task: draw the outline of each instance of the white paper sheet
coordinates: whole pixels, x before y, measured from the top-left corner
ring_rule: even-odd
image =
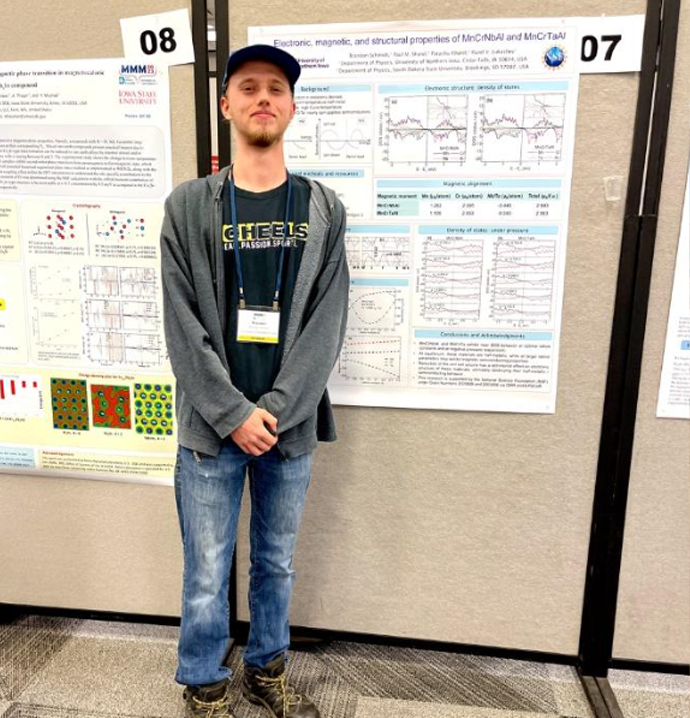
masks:
[[[346,239],[351,272],[350,315],[345,344],[329,386],[332,398],[339,404],[548,413],[555,411],[559,344],[578,87],[579,20],[551,18],[266,27],[249,29],[249,43],[269,43],[295,54],[304,69],[296,92],[297,114],[285,137],[288,168],[320,180],[336,191],[347,207],[349,223]]]
[[[123,60],[0,63],[0,466],[6,470],[170,482],[174,464],[173,383],[163,337],[159,242],[164,199],[171,190],[170,112],[167,67]]]
[[[668,323],[664,357],[657,410],[657,416],[663,418],[673,418],[690,419],[690,233],[690,180],[686,186],[682,221],[678,246],[673,288]]]

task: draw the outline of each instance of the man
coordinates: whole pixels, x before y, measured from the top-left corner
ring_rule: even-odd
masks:
[[[345,210],[333,192],[320,184],[287,172],[283,154],[283,135],[296,111],[292,93],[301,68],[292,56],[271,46],[253,45],[231,53],[225,70],[221,111],[234,126],[236,147],[233,165],[212,176],[180,185],[168,198],[161,239],[166,339],[177,386],[178,456],[174,483],[184,551],[182,612],[176,681],[185,685],[185,716],[230,716],[229,669],[222,664],[229,642],[228,584],[245,473],[249,475],[251,502],[250,632],[244,658],[243,694],[251,701],[263,705],[274,718],[318,718],[316,706],[286,681],[285,662],[289,641],[288,611],[293,581],[292,556],[310,474],[311,456],[318,440],[335,440],[334,423],[325,386],[341,346],[346,323],[349,280],[344,250]]]

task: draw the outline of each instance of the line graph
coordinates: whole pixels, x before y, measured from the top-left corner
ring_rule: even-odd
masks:
[[[385,271],[406,270],[410,268],[410,258],[411,252],[409,236],[373,235],[366,235],[352,234],[346,237],[346,247],[349,268],[353,270],[380,270]]]
[[[478,143],[478,159],[484,163],[513,163],[518,164],[539,163],[559,164],[562,159],[562,152],[566,99],[566,93],[526,94],[485,95],[480,98],[480,121]]]
[[[163,352],[160,339],[158,335],[150,334],[131,334],[129,333],[125,335],[125,356],[128,363],[141,366],[157,365],[161,365]]]
[[[119,296],[120,292],[118,268],[111,266],[104,266],[91,265],[83,267],[83,287],[85,292],[90,295],[104,297]]]
[[[368,116],[362,117],[353,117],[349,118],[346,116],[341,118],[325,118],[320,120],[319,129],[319,157],[324,160],[341,161],[363,160],[370,158],[371,136],[370,120]]]
[[[121,305],[123,328],[128,331],[135,331],[158,332],[160,316],[158,304],[151,302],[124,301]]]
[[[150,298],[156,297],[156,269],[149,267],[122,267],[120,271],[121,292],[123,296],[128,296]]]
[[[479,319],[481,304],[481,285],[483,261],[483,243],[478,240],[444,236],[428,236],[424,240],[419,278],[420,300],[420,312],[423,320],[432,324],[451,325],[461,321],[475,321]]]
[[[152,298],[156,296],[157,277],[155,268],[145,267],[124,267],[93,265],[88,265],[83,268],[83,288],[86,294],[97,297],[119,297]]]
[[[84,305],[86,356],[93,362],[107,365],[125,363],[140,366],[160,366],[162,359],[161,344],[159,336],[161,320],[159,306],[154,302],[118,299],[87,299]]]
[[[313,162],[319,160],[338,162],[370,162],[372,141],[371,119],[370,112],[361,115],[354,113],[338,116],[330,115],[322,117],[313,115],[297,115],[286,132],[285,137],[286,159],[290,162]]]
[[[97,300],[87,300],[85,303],[85,310],[87,326],[94,329],[118,330],[122,328],[121,306],[119,301]]]
[[[495,245],[493,255],[493,276],[491,302],[491,317],[498,322],[514,322],[547,323],[551,321],[553,301],[553,291],[556,249],[556,241],[527,238],[499,239]]]
[[[51,266],[43,265],[34,265],[30,267],[29,274],[30,287],[32,295],[38,299],[78,297],[79,292],[78,275],[71,266],[56,264]]]
[[[104,365],[119,364],[125,362],[124,339],[123,335],[115,332],[90,331],[87,336],[87,355],[90,360],[99,364]]]
[[[350,287],[348,325],[348,330],[364,331],[368,330],[377,332],[393,330],[403,322],[404,308],[404,300],[402,291],[398,288],[392,287],[381,288],[375,286],[355,285]]]
[[[467,150],[468,100],[466,95],[411,95],[385,97],[381,120],[382,134],[380,142],[382,162],[389,167],[407,164],[421,164],[425,166],[437,164],[458,166],[465,163]]]
[[[287,163],[294,162],[315,161],[318,157],[318,147],[317,143],[318,129],[318,117],[314,117],[298,113],[288,127],[285,133],[284,142]]]
[[[345,338],[338,362],[336,374],[334,380],[340,383],[360,383],[366,385],[379,385],[400,383],[401,377],[402,341],[400,337],[349,336]]]
[[[78,300],[67,300],[55,299],[36,305],[32,308],[31,323],[32,333],[36,344],[39,349],[58,352],[81,353],[81,335],[80,331],[81,317],[80,305]]]

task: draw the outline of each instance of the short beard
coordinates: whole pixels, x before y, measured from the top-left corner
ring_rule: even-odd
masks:
[[[269,132],[264,130],[249,134],[246,137],[248,144],[251,146],[262,148],[267,148],[273,145],[280,139],[281,135]]]

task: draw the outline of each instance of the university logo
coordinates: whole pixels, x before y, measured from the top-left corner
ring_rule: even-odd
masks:
[[[156,76],[157,72],[156,66],[151,64],[122,64],[120,69],[119,80],[119,85],[134,85],[138,84],[151,85],[157,84]]]

